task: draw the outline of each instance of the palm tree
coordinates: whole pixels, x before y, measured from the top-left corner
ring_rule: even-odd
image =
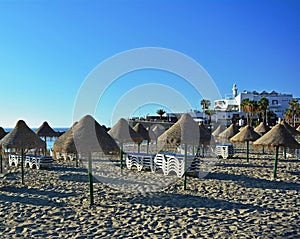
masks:
[[[293,99],[289,102],[290,108],[292,111],[292,118],[293,126],[295,126],[295,121],[294,117],[296,112],[299,108],[299,101],[297,99]]]
[[[202,106],[202,110],[206,115],[206,112],[209,108],[211,104],[210,100],[202,99],[200,103],[200,105]],[[210,118],[210,115],[209,116]]]
[[[249,108],[250,101],[247,97],[246,99],[243,99],[241,103],[241,107],[245,114],[246,114],[247,124],[248,125],[250,125],[250,118],[249,120],[250,116],[249,117],[250,110],[250,106]]]
[[[208,109],[209,109],[209,108],[211,104],[210,100],[202,99],[200,103],[201,107],[202,105],[202,110],[204,111]]]
[[[260,114],[261,112],[263,116],[263,120],[264,124],[266,123],[267,111],[269,104],[269,100],[266,98],[262,98],[258,101],[258,105],[257,110]]]
[[[287,108],[284,115],[285,116],[285,120],[288,122],[294,121],[293,120],[293,113],[292,109],[288,108]]]
[[[209,125],[211,122],[211,117],[214,113],[215,115],[215,111],[210,109],[206,109],[208,110],[205,110],[205,114],[208,115],[209,119]]]
[[[162,109],[159,109],[155,112],[160,116],[160,120],[162,117],[166,112]]]
[[[257,102],[253,100],[247,98],[242,100],[241,105],[242,110],[245,112],[247,120],[247,125],[253,126],[252,125],[252,119],[255,113],[257,112],[258,106]]]
[[[253,116],[257,113],[258,109],[258,105],[257,101],[251,100],[250,101],[250,126],[252,126],[252,122]]]

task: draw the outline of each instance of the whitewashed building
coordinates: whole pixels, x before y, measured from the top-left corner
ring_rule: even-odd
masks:
[[[245,115],[241,108],[241,103],[244,99],[248,99],[253,100],[258,102],[262,98],[267,98],[269,101],[268,111],[272,111],[276,114],[278,118],[284,118],[284,114],[287,108],[289,108],[289,103],[293,98],[293,94],[282,94],[275,91],[269,92],[264,91],[260,93],[256,91],[243,91],[238,94],[238,90],[236,84],[234,84],[232,90],[232,95],[226,96],[225,99],[222,99],[214,101],[214,109],[216,112],[214,119],[216,122],[221,120],[227,121],[231,120],[233,117],[240,118]]]

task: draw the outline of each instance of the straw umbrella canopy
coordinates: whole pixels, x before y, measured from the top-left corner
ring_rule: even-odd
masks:
[[[229,127],[219,134],[219,137],[222,139],[228,140],[236,134],[240,132],[238,128],[235,124],[231,124]]]
[[[118,154],[119,148],[115,141],[97,121],[90,115],[86,115],[77,122],[74,123],[71,128],[58,138],[54,143],[53,147],[53,151],[58,152],[65,153],[98,152],[102,152],[106,154]]]
[[[54,152],[65,153],[77,153],[75,145],[73,138],[73,130],[74,126],[79,122],[75,122],[68,130],[56,139],[53,145],[53,150]]]
[[[246,152],[247,162],[249,162],[249,141],[253,141],[257,140],[260,136],[257,132],[254,131],[253,127],[247,125],[245,126],[244,126],[242,130],[231,138],[230,141],[233,142],[246,142]]]
[[[137,123],[133,128],[133,130],[139,134],[141,137],[142,135],[143,140],[149,141],[152,139],[150,139],[148,130],[140,123]]]
[[[14,129],[0,140],[0,146],[1,148],[21,150],[21,170],[22,178],[21,176],[22,184],[24,184],[24,150],[36,149],[36,150],[40,149],[44,150],[45,148],[45,142],[42,140],[40,138],[36,133],[29,128],[23,120],[19,120],[16,125]]]
[[[133,142],[137,143],[142,141],[143,139],[144,138],[132,129],[132,128],[127,121],[123,118],[121,118],[108,132],[115,140],[121,143],[126,143]]]
[[[45,147],[45,142],[42,140],[40,138],[35,132],[31,130],[23,120],[19,120],[16,125],[14,129],[1,139],[0,144],[2,148],[11,149],[13,148],[18,150],[21,149],[25,150],[28,149],[44,149]]]
[[[1,139],[7,134],[3,128],[1,126],[0,128],[0,139]]]
[[[127,143],[132,142],[139,143],[143,141],[143,137],[138,134],[138,133],[134,131],[127,121],[123,118],[121,118],[108,132],[109,135],[113,138],[120,143],[120,166],[122,171],[123,165],[123,143]]]
[[[137,123],[133,128],[133,130],[141,136],[142,136],[143,140],[146,140],[147,142],[147,152],[148,150],[148,146],[151,139],[150,138],[148,130],[140,123]],[[140,150],[140,143],[142,142],[139,142],[138,145],[138,153]]]
[[[285,120],[281,121],[281,123],[290,133],[291,134],[294,136],[296,136],[300,135],[300,132],[295,129],[295,128],[290,125],[285,121],[283,121]]]
[[[52,129],[46,121],[35,131],[37,135],[39,135],[41,137],[56,137],[58,135],[56,131],[53,130],[53,127]]]
[[[46,151],[47,149],[47,137],[57,137],[58,135],[58,133],[52,129],[46,121],[35,131],[37,135],[41,136],[39,137],[44,137],[44,140],[46,144]]]
[[[159,144],[163,144],[164,148],[168,150],[171,146],[172,149],[177,148],[180,144],[184,144],[184,159],[185,159],[184,163],[185,167],[184,180],[184,190],[186,189],[187,175],[186,176],[187,164],[187,145],[193,145],[191,146],[199,145],[199,135],[200,133],[199,126],[193,119],[190,114],[183,114],[178,121],[160,136],[158,138],[158,142]]]
[[[262,121],[259,125],[254,128],[254,131],[262,135],[269,131],[270,129],[270,127],[263,122]]]
[[[86,115],[74,126],[73,131],[73,136],[74,142],[76,146],[76,150],[79,152],[102,152],[106,154],[116,154],[119,152],[119,148],[116,142],[96,120],[90,115]]]
[[[269,131],[260,138],[253,143],[255,145],[261,145],[265,146],[274,147],[276,151],[275,156],[274,168],[273,175],[275,179],[276,177],[277,165],[278,161],[278,157],[279,147],[299,148],[300,146],[300,145],[294,138],[286,128],[280,123],[275,126]]]
[[[197,145],[199,144],[199,127],[198,125],[189,114],[183,114],[177,122],[161,135],[158,138],[158,144],[163,147],[164,152],[165,151],[173,151],[177,149],[177,148],[180,144]]]
[[[225,126],[221,125],[219,125],[212,133],[212,134],[214,137],[218,137],[220,133],[221,133],[225,130]]]
[[[157,140],[157,139],[160,135],[164,133],[165,129],[162,125],[158,124],[157,124],[152,127],[150,127],[149,134],[149,135],[152,141],[153,140]]]

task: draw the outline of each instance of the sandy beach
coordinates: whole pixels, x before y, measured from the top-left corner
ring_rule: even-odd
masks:
[[[95,206],[89,207],[89,200],[87,171],[85,167],[76,168],[74,162],[56,162],[52,168],[43,170],[25,169],[25,185],[21,184],[20,168],[11,167],[2,174],[0,180],[0,238],[157,238],[299,238],[300,232],[300,179],[300,168],[299,159],[293,158],[280,160],[278,168],[278,176],[277,180],[271,180],[273,165],[273,155],[250,155],[250,163],[246,162],[244,154],[239,154],[237,158],[223,160],[219,159],[204,178],[188,177],[188,187],[184,192],[182,185],[183,179],[170,176],[157,175],[157,177],[167,177],[163,183],[166,187],[144,190],[139,190],[140,182],[129,190],[123,190],[110,183],[113,181],[111,174],[106,174],[108,182],[104,182],[105,173],[101,181],[95,181],[94,186]],[[150,181],[153,175],[150,171],[134,172],[124,168],[122,176],[127,180],[132,177],[132,185],[138,179],[130,176],[134,175]]]

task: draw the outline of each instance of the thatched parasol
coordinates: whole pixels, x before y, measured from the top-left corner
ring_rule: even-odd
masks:
[[[143,141],[143,137],[136,133],[124,118],[121,118],[108,132],[108,134],[114,138],[114,139],[120,143],[120,158],[121,163],[120,165],[122,171],[123,165],[123,143],[125,143],[134,142],[139,143]]]
[[[148,130],[140,123],[138,123],[134,126],[133,130],[141,136],[142,136],[143,140],[146,140],[147,142],[147,154],[148,152],[148,148],[150,140],[151,140],[149,134]],[[138,145],[138,152],[140,152],[140,143],[142,142],[139,142]]]
[[[257,140],[260,136],[259,134],[254,131],[253,127],[247,125],[245,126],[244,126],[242,130],[231,138],[230,141],[233,142],[246,142],[246,150],[247,162],[249,162],[249,141],[253,141]]]
[[[296,136],[300,135],[300,132],[295,129],[295,128],[290,125],[285,121],[283,121],[285,120],[281,121],[281,123],[290,133],[291,134],[294,136]]]
[[[296,130],[300,132],[300,124],[296,129]]]
[[[90,193],[90,205],[94,204],[93,187],[92,164],[92,157],[91,152],[100,152],[106,154],[116,154],[119,152],[119,148],[117,144],[113,138],[108,134],[104,127],[102,127],[91,115],[86,115],[74,126],[72,130],[73,134],[73,139],[75,147],[77,152],[82,153],[88,153],[88,173]]]
[[[59,134],[57,132],[52,129],[46,121],[35,131],[37,135],[39,135],[41,137],[55,137]]]
[[[0,129],[0,141],[7,133],[5,131],[1,126]]]
[[[165,129],[162,125],[158,124],[153,125],[155,126],[150,127],[149,134],[149,135],[152,141],[153,140],[157,140],[157,139],[160,135],[164,133]]]
[[[299,148],[300,146],[299,144],[285,127],[280,123],[275,126],[269,131],[260,138],[253,143],[255,145],[261,145],[266,146],[275,147],[276,151],[275,155],[274,170],[273,176],[276,178],[276,176],[278,157],[279,147]]]
[[[177,148],[180,144],[184,144],[185,149],[184,150],[185,166],[184,181],[184,191],[186,188],[186,183],[187,179],[186,175],[187,165],[187,145],[189,145],[198,146],[199,142],[199,126],[193,119],[190,114],[183,114],[178,121],[160,136],[158,138],[158,142],[159,144],[163,144],[164,148],[168,150],[170,146],[174,148],[174,147]]]
[[[219,134],[219,138],[223,139],[228,140],[232,137],[239,132],[239,131],[238,127],[234,124],[231,124],[229,127]]]
[[[28,149],[36,149],[36,150],[40,149],[44,150],[45,148],[45,142],[41,140],[39,136],[29,128],[23,120],[19,120],[16,125],[14,129],[0,140],[0,144],[1,148],[11,149],[13,148],[17,150],[21,150],[21,166],[22,180],[22,184],[24,184],[24,150]]]
[[[220,133],[221,133],[226,129],[224,125],[219,125],[212,133],[212,134],[215,138],[217,136],[218,137]]]
[[[76,146],[77,152],[102,152],[106,154],[116,154],[119,152],[119,148],[116,142],[96,120],[90,115],[86,115],[74,126],[73,131],[73,136]]]
[[[270,129],[270,127],[263,122],[262,121],[259,125],[254,128],[254,131],[262,135],[269,131]]]
[[[35,131],[37,135],[41,136],[39,137],[44,137],[44,140],[46,144],[47,144],[47,137],[58,137],[58,133],[52,129],[46,121]],[[45,148],[47,152],[47,145],[46,145]]]
[[[57,139],[54,143],[53,147],[53,151],[63,153],[71,153],[94,152],[102,152],[106,154],[117,154],[119,150],[118,146],[115,141],[97,121],[91,116],[85,116],[77,122],[73,124],[71,128]]]
[[[143,141],[143,137],[134,131],[132,128],[124,118],[121,118],[108,132],[115,140],[121,143],[136,142],[136,143],[139,142]]]
[[[75,122],[68,130],[56,139],[53,145],[53,152],[64,153],[77,153],[75,145],[73,138],[73,130],[74,126],[79,122]]]
[[[180,144],[197,145],[199,144],[199,127],[198,125],[189,114],[183,114],[177,122],[161,135],[158,138],[158,144],[162,146],[163,146],[163,151],[173,151],[177,149],[177,148]]]
[[[23,120],[19,120],[16,125],[14,129],[1,139],[0,144],[2,147],[8,149],[13,148],[18,150],[19,149],[44,149],[45,147],[45,142],[42,141],[36,133],[29,128]]]

